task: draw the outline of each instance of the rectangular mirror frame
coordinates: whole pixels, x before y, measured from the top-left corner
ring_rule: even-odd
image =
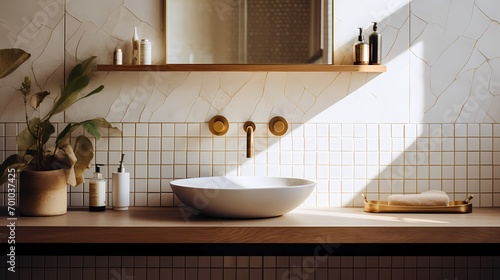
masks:
[[[278,69],[289,69],[286,71],[306,71],[310,66],[317,67],[316,65],[332,65],[327,63],[317,64],[185,64],[181,63],[179,64],[175,63],[169,64],[167,60],[168,56],[168,51],[167,44],[165,43],[164,56],[164,64],[171,66],[175,69],[191,69],[188,71],[267,71],[263,69],[268,69],[268,71],[281,71]],[[168,10],[167,1],[169,0],[163,0],[164,16],[164,40],[166,41],[168,37],[167,30],[168,30],[167,25],[168,24],[167,17],[167,8]],[[331,56],[332,64],[334,60],[333,52],[334,40],[334,20],[332,17],[332,23],[331,46],[332,44]],[[331,14],[334,15],[334,6],[332,0],[332,9]],[[202,69],[200,70],[194,70],[196,69]],[[291,69],[297,69],[295,70],[289,70]],[[254,70],[247,70],[252,69]]]

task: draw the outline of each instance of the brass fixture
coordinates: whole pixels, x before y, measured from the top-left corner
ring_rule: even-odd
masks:
[[[248,158],[252,158],[254,153],[254,139],[253,134],[256,128],[256,126],[254,122],[248,121],[244,123],[243,128],[247,134],[247,150],[246,157]]]
[[[273,118],[272,118],[270,122],[269,123],[269,129],[272,134],[276,136],[281,136],[285,134],[287,132],[288,128],[288,124],[286,120],[282,117],[281,116],[277,116]]]
[[[473,195],[469,195],[465,200],[450,201],[448,206],[409,206],[389,205],[387,201],[372,200],[368,200],[364,194],[361,194],[364,200],[364,212],[383,213],[471,213],[473,208],[471,200],[473,199]]]
[[[217,136],[221,136],[226,134],[229,128],[229,122],[224,116],[218,115],[212,118],[209,123],[209,128],[212,134],[213,134]]]

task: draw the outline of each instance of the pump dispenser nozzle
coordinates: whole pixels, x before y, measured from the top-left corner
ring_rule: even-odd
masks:
[[[97,173],[101,173],[100,168],[100,167],[106,165],[104,164],[95,164],[95,172]]]
[[[364,40],[363,36],[362,32],[363,34],[363,28],[358,28],[359,30],[358,41],[363,41]]]
[[[124,165],[123,166],[124,158],[125,154],[122,153],[121,160],[119,162],[120,164],[117,171],[120,173],[121,173],[125,172]]]

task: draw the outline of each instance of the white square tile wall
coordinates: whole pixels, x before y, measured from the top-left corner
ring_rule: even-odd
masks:
[[[123,124],[123,137],[113,136],[96,141],[96,158],[93,163],[105,163],[104,175],[108,180],[108,191],[112,189],[110,176],[117,169],[121,153],[125,153],[125,168],[131,175],[131,204],[137,206],[170,206],[177,205],[169,185],[170,180],[191,177],[229,175],[287,176],[311,179],[317,182],[316,188],[309,198],[304,202],[304,206],[320,207],[329,206],[358,207],[364,205],[360,193],[366,194],[369,199],[385,199],[391,194],[411,194],[433,189],[446,191],[452,200],[462,200],[468,195],[474,195],[473,205],[483,207],[500,206],[500,124],[458,124],[454,125],[420,124],[338,124],[290,124],[292,130],[282,137],[276,137],[263,130],[256,138],[255,158],[245,158],[246,146],[244,134],[234,132],[222,137],[213,136],[205,131],[207,123],[167,123]],[[88,206],[88,181],[92,176],[92,171],[87,170],[85,185],[69,188],[69,206]],[[0,126],[3,140],[13,139],[21,126],[10,123]],[[12,154],[16,148],[2,145],[2,154]],[[267,129],[265,124],[258,124],[261,130]],[[240,127],[243,123],[233,123],[233,127]],[[111,206],[112,196],[109,192],[108,200]],[[2,192],[4,206],[6,197]]]

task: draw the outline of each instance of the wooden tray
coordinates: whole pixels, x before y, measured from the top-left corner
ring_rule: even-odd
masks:
[[[364,212],[381,213],[472,213],[472,205],[471,201],[473,197],[471,194],[465,201],[450,201],[449,206],[410,206],[388,205],[388,201],[367,200],[366,196],[362,194],[364,201]]]

